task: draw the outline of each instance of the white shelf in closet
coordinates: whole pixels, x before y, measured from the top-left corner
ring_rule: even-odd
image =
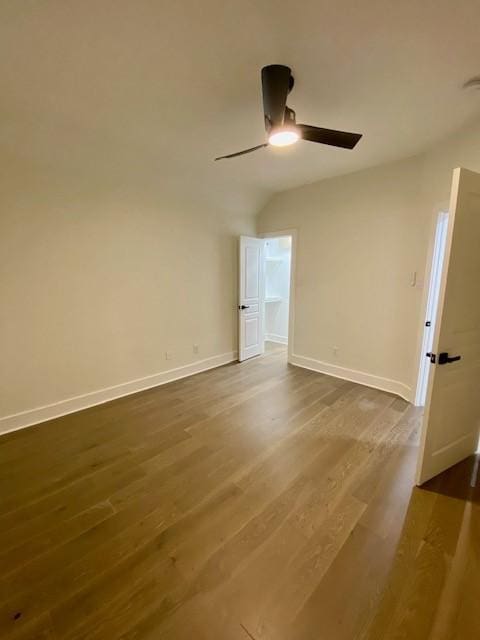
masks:
[[[265,303],[277,302],[281,302],[282,301],[282,297],[278,296],[267,296],[265,299]]]

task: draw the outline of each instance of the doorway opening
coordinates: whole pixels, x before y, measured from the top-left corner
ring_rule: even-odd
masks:
[[[438,306],[442,276],[445,259],[445,253],[447,240],[448,222],[448,212],[439,212],[437,220],[434,242],[427,300],[423,337],[419,359],[419,370],[415,401],[415,406],[425,406],[430,370],[430,359],[426,354],[432,352],[433,342],[437,318]]]
[[[264,270],[265,276],[265,294],[264,303],[265,307],[264,322],[264,338],[266,342],[288,345],[290,300],[291,257],[292,247],[292,236],[279,236],[265,238],[264,260],[265,264]]]

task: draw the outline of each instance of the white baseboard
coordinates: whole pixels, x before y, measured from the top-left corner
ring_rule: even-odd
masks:
[[[237,359],[237,352],[230,352],[197,361],[193,363],[134,380],[73,397],[57,402],[0,418],[0,434],[20,429],[71,413],[78,411],[147,389],[161,385],[227,364]]]
[[[266,333],[264,337],[265,341],[268,341],[282,344],[287,345],[288,343],[288,337],[286,336],[281,336],[276,334]]]
[[[412,402],[412,388],[401,382],[360,371],[347,368],[317,360],[304,356],[292,354],[289,360],[291,364],[321,373],[385,391],[395,394],[403,398],[409,402]]]

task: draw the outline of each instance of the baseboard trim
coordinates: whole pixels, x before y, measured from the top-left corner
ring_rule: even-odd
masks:
[[[350,381],[397,395],[409,402],[412,402],[412,388],[401,382],[360,371],[343,367],[296,354],[292,354],[289,360],[290,363],[296,366]]]
[[[286,345],[288,344],[288,337],[275,334],[271,334],[267,333],[264,337],[265,341],[268,341]]]
[[[72,413],[119,398],[171,382],[227,364],[237,359],[237,353],[233,351],[226,353],[200,360],[193,363],[134,380],[73,397],[57,402],[0,418],[0,435],[35,425],[39,423]]]

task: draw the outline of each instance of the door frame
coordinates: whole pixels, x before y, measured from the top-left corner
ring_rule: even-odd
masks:
[[[450,203],[448,199],[437,202],[431,211],[427,244],[427,255],[425,260],[423,273],[424,277],[422,282],[423,292],[420,312],[418,318],[418,327],[416,341],[415,362],[414,360],[415,371],[412,377],[412,387],[411,396],[408,400],[415,406],[417,406],[417,397],[420,380],[420,358],[424,337],[424,325],[427,311],[429,291],[429,286],[433,262],[438,215],[442,212],[449,212]],[[425,283],[428,283],[426,287]]]
[[[433,230],[433,242],[431,239],[429,250],[429,267],[427,271],[425,281],[427,285],[425,292],[425,299],[423,307],[422,332],[418,361],[418,372],[414,402],[415,406],[425,406],[426,394],[430,369],[430,364],[425,355],[429,348],[429,342],[433,340],[437,319],[442,275],[445,263],[449,213],[444,206],[437,214],[435,218],[435,226]],[[427,321],[432,324],[427,332]]]
[[[296,262],[297,248],[298,232],[296,228],[284,229],[286,230],[262,232],[258,234],[258,237],[263,239],[291,236],[290,277],[289,302],[289,315],[288,338],[287,352],[288,362],[291,362],[292,355],[294,352],[294,334],[295,312],[295,295],[296,273]]]

